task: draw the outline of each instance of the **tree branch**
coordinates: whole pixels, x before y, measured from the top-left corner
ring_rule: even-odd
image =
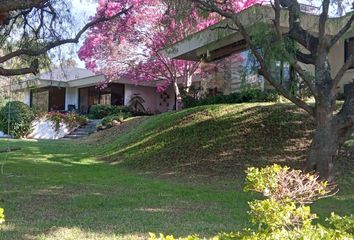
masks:
[[[305,64],[314,64],[315,62],[313,58],[313,55],[311,54],[306,54],[300,51],[301,50],[296,50],[295,55],[296,55],[296,59],[301,62]]]
[[[0,63],[3,63],[13,58],[18,57],[23,55],[32,56],[37,56],[41,55],[54,48],[64,44],[71,43],[78,43],[80,38],[85,31],[91,27],[97,24],[102,22],[111,20],[120,16],[127,13],[132,7],[132,6],[122,10],[118,13],[112,16],[108,17],[104,17],[98,18],[88,23],[78,32],[74,38],[58,40],[56,41],[50,42],[46,44],[42,47],[38,49],[29,49],[31,48],[21,49],[17,50],[0,57]],[[9,73],[13,73],[13,75],[18,75],[17,72],[19,73],[22,71],[7,71],[9,77]]]
[[[280,0],[281,5],[289,10],[289,32],[290,36],[298,42],[312,53],[316,51],[318,43],[318,38],[315,37],[307,31],[301,27],[300,22],[300,15],[301,13],[300,6],[297,0]]]
[[[342,66],[338,72],[333,80],[333,84],[332,91],[334,94],[335,90],[336,92],[337,86],[341,80],[346,71],[354,64],[354,53],[352,53],[347,60]]]
[[[35,75],[36,73],[37,75],[39,71],[38,70],[38,60],[36,60],[32,62],[30,67],[14,69],[6,69],[2,67],[0,67],[0,76],[11,76],[20,75],[29,74],[31,73]]]
[[[329,48],[330,48],[345,34],[351,27],[354,21],[354,14],[352,14],[350,18],[344,26],[340,29],[336,35],[331,38],[329,44]]]
[[[314,116],[314,109],[303,101],[295,96],[290,94],[282,85],[277,83],[273,78],[268,70],[265,62],[263,58],[259,52],[257,47],[253,45],[251,38],[242,24],[236,15],[221,9],[214,4],[210,2],[207,3],[203,1],[199,0],[191,0],[199,4],[213,12],[215,12],[227,18],[232,19],[238,28],[240,32],[244,38],[252,53],[256,58],[260,65],[260,71],[266,80],[277,90],[285,97],[292,102],[307,112],[312,116]]]
[[[307,62],[312,63],[313,61],[311,55],[305,54],[298,50],[296,50],[296,59],[295,59],[288,53],[286,49],[285,49],[284,53],[286,54],[286,58],[289,59],[290,64],[300,76],[304,81],[309,88],[314,97],[317,98],[317,92],[312,82],[312,79],[308,77],[308,75],[305,70],[303,70],[301,66],[297,63],[298,57],[303,61],[301,62]],[[280,4],[279,0],[275,0],[273,5],[272,6],[275,12],[275,18],[273,22],[276,29],[277,37],[279,41],[283,41],[283,34],[281,33],[280,22],[280,10],[281,12]]]
[[[0,13],[8,13],[11,11],[20,10],[24,10],[29,8],[36,7],[40,6],[48,1],[50,0],[47,0],[6,0],[0,0]]]
[[[321,15],[320,14],[319,25],[319,37],[318,35],[319,43],[319,47],[322,48],[326,45],[325,28],[328,17],[328,13],[329,9],[330,0],[323,0],[322,9],[323,9]]]

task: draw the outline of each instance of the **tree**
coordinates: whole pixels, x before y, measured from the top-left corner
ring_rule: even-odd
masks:
[[[326,24],[328,20],[331,4],[338,9],[343,9],[342,1],[321,0],[322,9],[317,21],[318,34],[314,34],[303,28],[299,0],[274,0],[272,4],[274,11],[273,23],[263,26],[262,39],[253,31],[243,25],[237,14],[239,1],[229,0],[222,1],[214,0],[179,0],[170,2],[171,7],[177,8],[184,3],[194,8],[204,11],[216,13],[232,22],[244,38],[250,50],[258,62],[260,72],[269,83],[285,97],[304,110],[315,119],[316,127],[306,166],[308,171],[316,170],[324,179],[334,180],[334,165],[340,147],[354,131],[354,82],[346,88],[344,103],[339,112],[336,112],[336,96],[338,92],[338,85],[345,72],[354,62],[354,55],[350,56],[335,76],[331,76],[331,65],[328,59],[329,52],[336,43],[351,29],[354,18],[354,14],[350,13],[346,19],[346,23],[339,28],[337,34],[331,36],[326,33]],[[306,84],[315,100],[315,106],[310,105],[278,83],[272,75],[268,66],[268,60],[276,51],[278,56],[282,56],[291,66]],[[289,12],[289,28],[287,32],[282,32],[280,21],[281,14],[284,10]],[[313,66],[314,72],[305,71],[302,64],[308,64]]]
[[[38,73],[42,57],[45,58],[48,51],[64,44],[73,43],[78,43],[79,39],[87,29],[107,21],[114,20],[119,23],[118,28],[124,31],[124,29],[119,27],[124,25],[126,20],[129,16],[131,5],[128,5],[126,1],[121,1],[109,4],[103,4],[98,11],[101,12],[100,17],[95,17],[75,34],[70,30],[75,28],[75,24],[70,9],[70,1],[38,0],[30,0],[26,1],[14,0],[10,1],[0,0],[0,75],[5,76],[10,76],[21,75],[31,73],[35,74]]]
[[[157,86],[157,90],[161,92],[165,91],[168,86],[172,85],[176,95],[177,102],[176,109],[178,109],[181,102],[181,97],[178,83],[181,83],[188,88],[191,84],[193,75],[199,67],[199,62],[170,59],[159,52],[164,47],[184,38],[193,33],[216,22],[218,19],[212,16],[205,18],[200,17],[195,11],[189,17],[182,20],[175,18],[175,12],[171,11],[163,0],[141,0],[136,2],[132,10],[134,13],[132,18],[126,26],[126,30],[123,37],[119,31],[113,30],[114,22],[108,22],[101,28],[92,29],[79,52],[80,58],[86,62],[86,67],[105,74],[108,80],[123,78],[129,79],[136,83],[146,81],[155,81]],[[96,16],[100,16],[99,11]],[[104,87],[108,84],[102,84]]]

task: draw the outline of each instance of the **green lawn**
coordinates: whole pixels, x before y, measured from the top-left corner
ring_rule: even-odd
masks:
[[[6,222],[0,226],[0,239],[129,239],[146,238],[148,232],[161,232],[182,236],[195,233],[205,236],[211,236],[218,232],[238,230],[247,224],[247,202],[255,196],[242,192],[241,187],[243,179],[242,172],[248,165],[263,165],[270,163],[269,158],[279,163],[282,156],[281,151],[288,151],[290,165],[296,166],[301,163],[303,150],[293,150],[291,144],[298,146],[307,132],[311,132],[311,124],[304,114],[287,105],[255,107],[252,103],[241,105],[226,105],[201,107],[139,120],[133,124],[128,122],[122,128],[112,129],[94,135],[84,141],[35,141],[13,140],[9,142],[12,147],[21,147],[18,151],[0,154],[0,160],[4,164],[4,174],[0,174],[0,207],[5,208]],[[332,210],[340,214],[354,213],[353,170],[351,162],[342,160],[338,165],[339,181],[341,190],[334,198],[320,200],[313,208],[321,217],[328,216]],[[292,121],[295,131],[290,131],[284,121]],[[273,136],[264,142],[267,133],[272,126]],[[0,140],[0,149],[5,148],[9,143],[5,140]],[[265,154],[256,156],[261,151]]]

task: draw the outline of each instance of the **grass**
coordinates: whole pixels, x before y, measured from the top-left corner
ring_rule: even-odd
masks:
[[[243,104],[239,105],[218,105],[198,107],[171,114],[165,114],[149,119],[127,134],[116,139],[113,144],[109,144],[100,149],[101,158],[109,162],[131,168],[157,172],[162,176],[178,176],[182,174],[206,179],[222,176],[222,179],[238,179],[243,173],[245,168],[252,165],[266,165],[272,163],[286,163],[298,168],[301,167],[306,157],[306,152],[310,144],[313,125],[312,121],[307,114],[291,105],[283,104]]]
[[[196,233],[202,236],[211,236],[220,231],[235,231],[247,225],[247,202],[256,197],[241,191],[244,168],[251,165],[262,166],[273,162],[286,163],[295,167],[303,163],[313,127],[311,120],[304,113],[289,105],[269,105],[257,106],[252,104],[228,105],[205,106],[148,118],[134,119],[119,127],[100,132],[82,141],[36,141],[14,140],[10,141],[11,147],[21,149],[7,154],[0,154],[0,159],[4,166],[4,174],[0,174],[0,206],[5,208],[6,222],[0,226],[0,239],[133,239],[146,238],[149,232],[161,232],[182,236],[192,233]],[[313,208],[321,217],[328,216],[332,210],[340,214],[354,213],[353,173],[352,152],[353,147],[349,141],[338,165],[339,182],[341,190],[334,198],[320,200]],[[7,141],[0,139],[0,150],[7,145]]]

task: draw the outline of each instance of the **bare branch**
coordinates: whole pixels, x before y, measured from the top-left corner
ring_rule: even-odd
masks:
[[[300,51],[301,50],[296,50],[295,55],[296,55],[296,59],[301,62],[305,64],[314,64],[315,62],[313,58],[313,55],[311,54],[306,54]]]
[[[32,62],[30,67],[14,69],[6,69],[2,67],[0,67],[0,75],[3,76],[10,76],[21,75],[33,73],[31,74],[37,74],[38,72],[38,60],[36,60]]]
[[[319,19],[319,37],[318,35],[319,43],[319,47],[322,48],[324,47],[326,43],[325,42],[325,28],[328,17],[328,13],[329,9],[330,0],[323,0],[322,9],[323,9]]]
[[[354,64],[354,53],[352,53],[337,73],[333,81],[333,85],[332,92],[336,91],[337,86],[341,80],[346,71]]]
[[[336,35],[331,38],[329,44],[329,48],[330,48],[345,34],[351,27],[354,21],[354,14],[352,14],[350,18],[344,26],[340,29]]]
[[[289,10],[289,33],[293,39],[297,41],[298,42],[312,53],[316,51],[318,43],[318,38],[317,38],[301,27],[300,22],[300,15],[301,13],[300,6],[297,0],[280,0],[281,5]]]
[[[295,59],[286,51],[285,50],[286,58],[290,60],[289,62],[290,64],[300,76],[304,81],[309,88],[313,95],[317,98],[317,92],[313,84],[312,85],[312,80],[308,75],[297,62],[298,56],[304,62],[308,60],[308,55],[303,54],[301,51],[297,50],[296,53],[296,59]],[[279,41],[283,41],[283,35],[281,31],[280,24],[280,13],[281,9],[279,0],[275,0],[273,5],[272,6],[275,12],[275,18],[273,22],[276,30],[277,37]]]

